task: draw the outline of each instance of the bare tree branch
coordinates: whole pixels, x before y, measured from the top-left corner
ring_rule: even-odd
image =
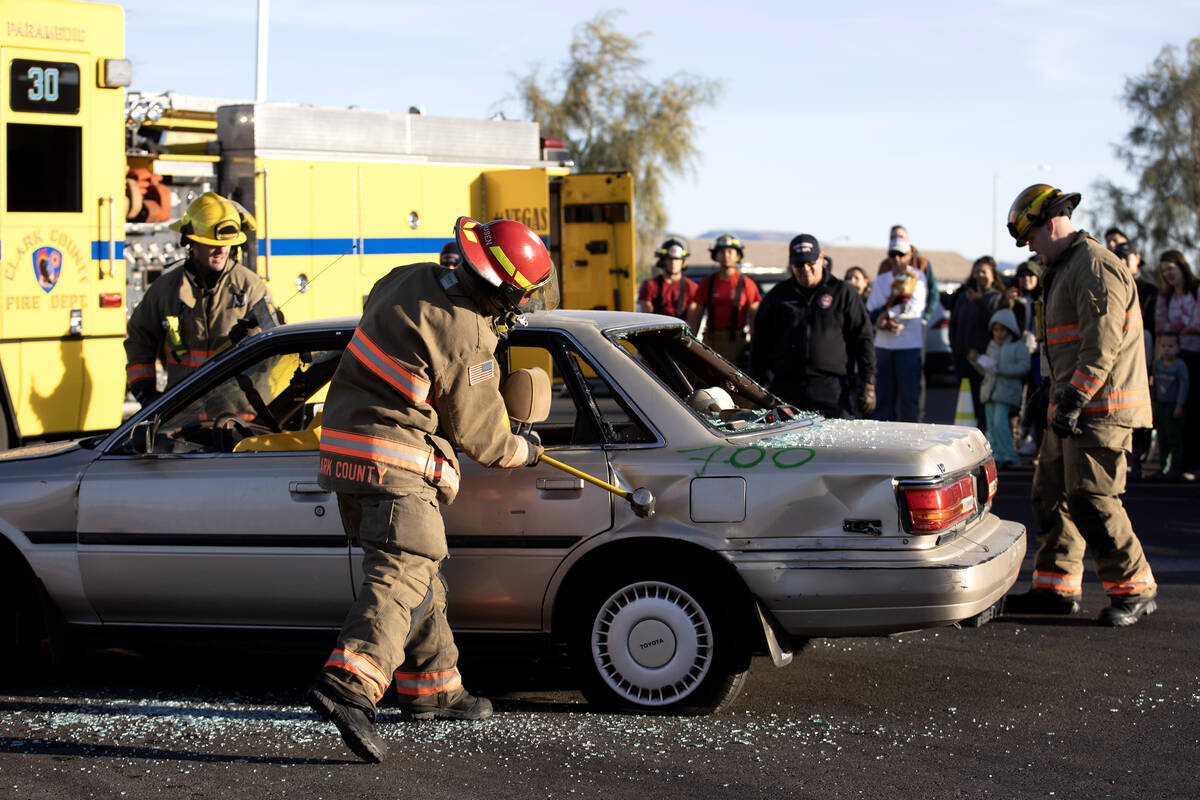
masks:
[[[668,215],[661,196],[670,176],[692,172],[699,155],[695,142],[699,129],[693,116],[698,108],[716,103],[721,83],[681,72],[655,84],[641,74],[646,63],[639,52],[646,33],[628,36],[616,30],[613,23],[621,12],[611,9],[580,25],[569,48],[567,61],[553,78],[545,81],[536,69],[517,81],[517,95],[545,135],[564,139],[579,172],[628,171],[634,176],[636,220],[640,253],[646,253],[657,235],[667,229]]]

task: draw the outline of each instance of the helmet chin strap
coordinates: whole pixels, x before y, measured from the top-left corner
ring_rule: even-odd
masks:
[[[500,338],[505,339],[510,330],[516,327],[527,327],[528,321],[524,314],[508,310],[495,317],[495,326],[497,334]]]

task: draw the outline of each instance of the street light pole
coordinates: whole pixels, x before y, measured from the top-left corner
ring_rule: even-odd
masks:
[[[266,101],[267,91],[267,59],[270,0],[258,0],[257,33],[256,64],[256,79],[255,102],[262,103]]]
[[[1000,173],[994,171],[993,190],[992,229],[992,241],[991,254],[993,259],[996,259],[998,255],[998,243],[997,232],[999,224],[998,211],[999,185],[1000,177]]]

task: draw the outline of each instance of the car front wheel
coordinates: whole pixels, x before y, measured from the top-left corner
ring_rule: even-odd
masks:
[[[750,653],[738,634],[729,610],[737,604],[720,596],[719,587],[706,587],[702,581],[668,576],[610,582],[592,592],[577,634],[576,663],[584,675],[584,692],[589,702],[606,708],[655,713],[708,714],[731,703],[745,681]]]

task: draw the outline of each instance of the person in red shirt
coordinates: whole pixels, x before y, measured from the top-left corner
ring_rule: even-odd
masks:
[[[683,319],[687,316],[688,307],[693,301],[697,286],[695,282],[683,276],[689,252],[681,239],[672,237],[665,240],[655,252],[661,274],[642,283],[638,297],[638,310],[647,313],[663,314]]]
[[[701,318],[707,318],[702,341],[732,363],[742,364],[749,339],[747,330],[753,328],[754,318],[762,298],[758,285],[738,269],[744,253],[743,245],[738,238],[730,234],[723,234],[714,240],[709,253],[720,270],[702,280],[688,311],[688,323],[694,331],[699,329]]]

